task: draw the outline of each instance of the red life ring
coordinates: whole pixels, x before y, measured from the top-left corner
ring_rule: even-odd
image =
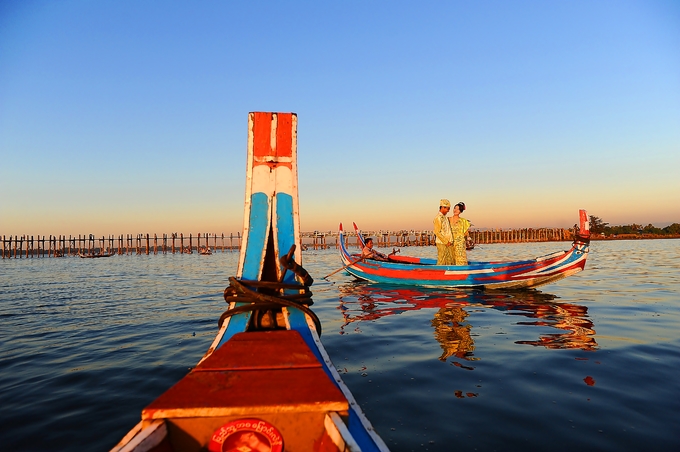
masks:
[[[251,418],[240,419],[229,422],[223,425],[214,432],[208,446],[209,452],[226,452],[248,450],[255,452],[282,452],[283,448],[283,438],[280,432],[271,424],[263,420]]]

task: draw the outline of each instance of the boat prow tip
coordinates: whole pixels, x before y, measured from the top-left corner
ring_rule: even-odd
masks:
[[[579,209],[579,229],[578,234],[579,236],[588,238],[590,235],[590,223],[589,218],[585,209]]]

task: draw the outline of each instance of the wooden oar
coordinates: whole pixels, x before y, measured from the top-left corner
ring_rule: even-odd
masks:
[[[355,264],[364,259],[363,255],[362,257],[361,257],[353,262],[351,262],[348,264],[338,269],[322,278],[322,279],[326,279],[331,276],[349,267],[350,266]]]

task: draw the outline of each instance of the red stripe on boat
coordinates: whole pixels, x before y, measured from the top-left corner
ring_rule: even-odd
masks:
[[[265,157],[273,154],[271,146],[271,129],[272,113],[264,112],[253,112],[253,155],[256,157]]]
[[[293,141],[293,113],[283,113],[253,112],[253,152],[254,158],[253,166],[263,165],[267,165],[272,168],[279,166],[285,166],[292,169]],[[274,133],[275,140],[272,144],[272,128],[274,120],[276,120],[276,125]]]
[[[277,157],[292,157],[292,147],[293,139],[292,135],[293,125],[293,113],[277,113],[278,123],[276,133],[276,153]]]

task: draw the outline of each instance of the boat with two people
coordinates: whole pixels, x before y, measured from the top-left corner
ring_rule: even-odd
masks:
[[[386,261],[366,259],[360,254],[352,253],[348,250],[342,223],[339,228],[340,257],[345,271],[356,278],[372,282],[415,286],[464,289],[520,289],[533,288],[554,282],[573,275],[584,269],[588,255],[590,240],[589,222],[586,210],[579,210],[579,226],[569,250],[556,252],[543,256],[517,261],[501,261],[481,262],[469,261],[467,265],[437,265],[436,259],[398,255],[397,250],[393,251]],[[354,222],[355,233],[363,247],[365,238]]]

